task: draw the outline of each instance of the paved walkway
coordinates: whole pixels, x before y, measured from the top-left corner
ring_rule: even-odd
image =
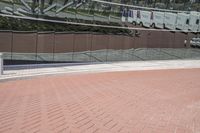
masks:
[[[69,65],[70,64],[49,64],[43,65],[39,64],[39,65],[18,66],[5,66],[4,76],[0,76],[0,81],[3,80],[7,80],[11,79],[29,77],[41,75],[61,74],[62,73],[91,73],[117,71],[124,71],[147,70],[168,69],[190,68],[200,68],[200,60],[162,60],[160,61],[139,61],[119,62],[108,63],[94,64],[87,64],[77,65],[73,64]]]
[[[19,80],[4,82],[0,83],[0,133],[34,133],[38,132],[43,133],[76,133],[83,132],[88,133],[92,132],[107,133],[178,133],[200,133],[200,69],[179,69],[177,70],[158,70],[140,71],[118,72],[96,73],[89,73],[70,75],[69,74],[49,76],[40,77],[24,80]]]

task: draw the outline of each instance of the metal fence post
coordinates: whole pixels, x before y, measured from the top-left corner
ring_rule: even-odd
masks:
[[[0,75],[3,75],[3,53],[0,53]]]

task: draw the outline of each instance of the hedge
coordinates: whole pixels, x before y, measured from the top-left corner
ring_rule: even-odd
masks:
[[[96,27],[88,26],[84,26],[68,24],[63,24],[50,22],[38,21],[21,19],[5,17],[0,16],[0,30],[6,30],[25,31],[46,31],[65,32],[94,32],[106,34],[120,34],[125,35],[132,36],[132,32],[130,30],[124,29],[108,28]],[[108,25],[121,26],[120,24],[116,23],[109,23],[103,22],[93,21],[93,23],[102,25]],[[80,20],[74,19],[68,19],[68,21],[78,22],[85,23],[92,23],[91,21]],[[55,18],[50,18],[53,19],[57,19]]]

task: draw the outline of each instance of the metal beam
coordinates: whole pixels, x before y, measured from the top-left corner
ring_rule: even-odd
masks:
[[[24,5],[27,9],[31,11],[32,10],[30,6],[23,0],[20,0]]]
[[[43,10],[45,11],[43,11],[44,13],[50,10],[56,6],[57,4],[56,3],[50,6]]]
[[[56,11],[56,13],[58,13],[68,7],[72,5],[73,4],[75,3],[73,1],[63,6]]]
[[[81,2],[77,4],[76,7],[77,8],[78,8],[84,3]]]
[[[16,10],[20,13],[21,13],[32,14],[24,9],[20,8],[19,8]]]

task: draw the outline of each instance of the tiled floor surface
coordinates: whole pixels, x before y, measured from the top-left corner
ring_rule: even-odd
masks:
[[[76,133],[83,132],[88,133],[92,132],[107,133],[115,133],[119,132],[124,133],[194,133],[200,133],[200,69],[180,69],[176,70],[159,70],[143,71],[115,72],[68,75],[70,74],[52,76],[36,77],[29,79],[1,82],[0,85],[0,133],[34,133],[38,132],[45,133],[69,133],[67,132]]]

